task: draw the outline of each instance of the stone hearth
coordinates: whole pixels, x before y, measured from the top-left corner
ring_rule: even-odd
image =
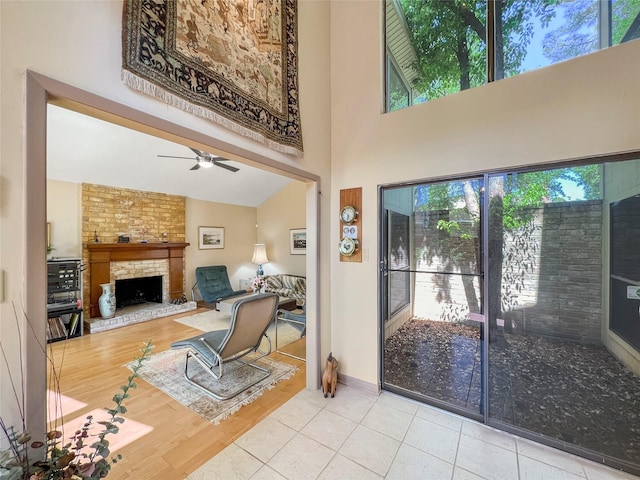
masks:
[[[197,309],[197,303],[192,301],[181,304],[150,303],[130,306],[116,310],[116,316],[108,319],[104,319],[100,317],[92,318],[85,320],[85,331],[91,333],[96,333],[126,326],[193,310]]]

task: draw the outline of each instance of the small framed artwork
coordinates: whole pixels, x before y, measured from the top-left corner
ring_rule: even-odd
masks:
[[[199,249],[220,249],[224,248],[224,227],[207,227],[199,226],[198,229],[198,241]]]
[[[306,229],[290,229],[290,254],[295,255],[306,255]]]

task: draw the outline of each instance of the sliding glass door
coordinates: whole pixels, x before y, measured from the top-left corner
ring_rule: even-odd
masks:
[[[481,219],[480,214],[482,179],[474,178],[468,180],[416,186],[385,191],[383,200],[386,231],[384,235],[383,288],[387,293],[384,324],[383,371],[385,387],[415,397],[449,405],[473,415],[481,414],[483,402],[481,297],[482,283],[480,244]]]
[[[489,315],[489,423],[506,425],[547,437],[554,444],[567,444],[631,463],[640,463],[640,379],[606,347],[615,341],[604,328],[608,316],[603,291],[609,271],[622,273],[628,282],[640,290],[640,260],[637,237],[631,242],[620,241],[609,249],[607,233],[612,230],[611,242],[617,242],[616,232],[634,228],[640,232],[640,223],[634,209],[618,216],[610,214],[603,200],[603,188],[612,199],[619,196],[627,187],[615,191],[615,176],[624,183],[630,170],[640,173],[640,165],[636,161],[608,165],[608,183],[601,182],[604,167],[599,165],[494,176],[489,176],[489,224],[501,227],[488,229],[489,258],[488,275],[491,294],[488,302],[496,302],[493,315]],[[640,299],[617,298],[617,284],[613,283],[611,294],[613,313],[622,307],[636,309],[626,319],[637,325]],[[613,262],[607,262],[606,249],[611,251]],[[620,227],[623,218],[630,220],[625,229]],[[611,316],[611,325],[617,325],[618,317]],[[611,203],[614,213],[620,200]]]
[[[640,160],[633,160],[564,166],[560,168],[509,172],[456,180],[381,188],[381,290],[385,307],[381,311],[382,388],[474,418],[488,424],[638,474],[640,469],[640,246]]]

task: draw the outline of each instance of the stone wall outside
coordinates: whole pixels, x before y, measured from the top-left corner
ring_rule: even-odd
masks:
[[[587,343],[601,343],[602,305],[602,201],[582,201],[545,204],[542,208],[531,209],[534,220],[530,236],[505,235],[502,289],[503,305],[503,318],[507,327],[516,332],[562,338]],[[476,277],[450,276],[427,273],[416,273],[414,314],[419,317],[447,321],[464,321],[470,312],[479,312],[480,283]],[[414,242],[417,270],[473,273],[476,262],[478,239],[464,240],[457,237],[450,238],[448,234],[435,228],[439,219],[447,219],[448,212],[415,212]]]

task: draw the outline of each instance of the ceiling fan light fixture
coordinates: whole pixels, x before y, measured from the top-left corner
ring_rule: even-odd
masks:
[[[214,166],[213,162],[211,160],[204,158],[199,158],[197,161],[200,167],[205,168],[210,168]]]
[[[230,160],[229,159],[208,153],[199,151],[199,150],[189,147],[196,155],[196,158],[170,155],[157,155],[158,157],[167,158],[179,158],[195,160],[196,164],[188,170],[198,170],[201,168],[209,168],[216,166],[223,168],[234,173],[241,170],[237,167],[223,163]]]

